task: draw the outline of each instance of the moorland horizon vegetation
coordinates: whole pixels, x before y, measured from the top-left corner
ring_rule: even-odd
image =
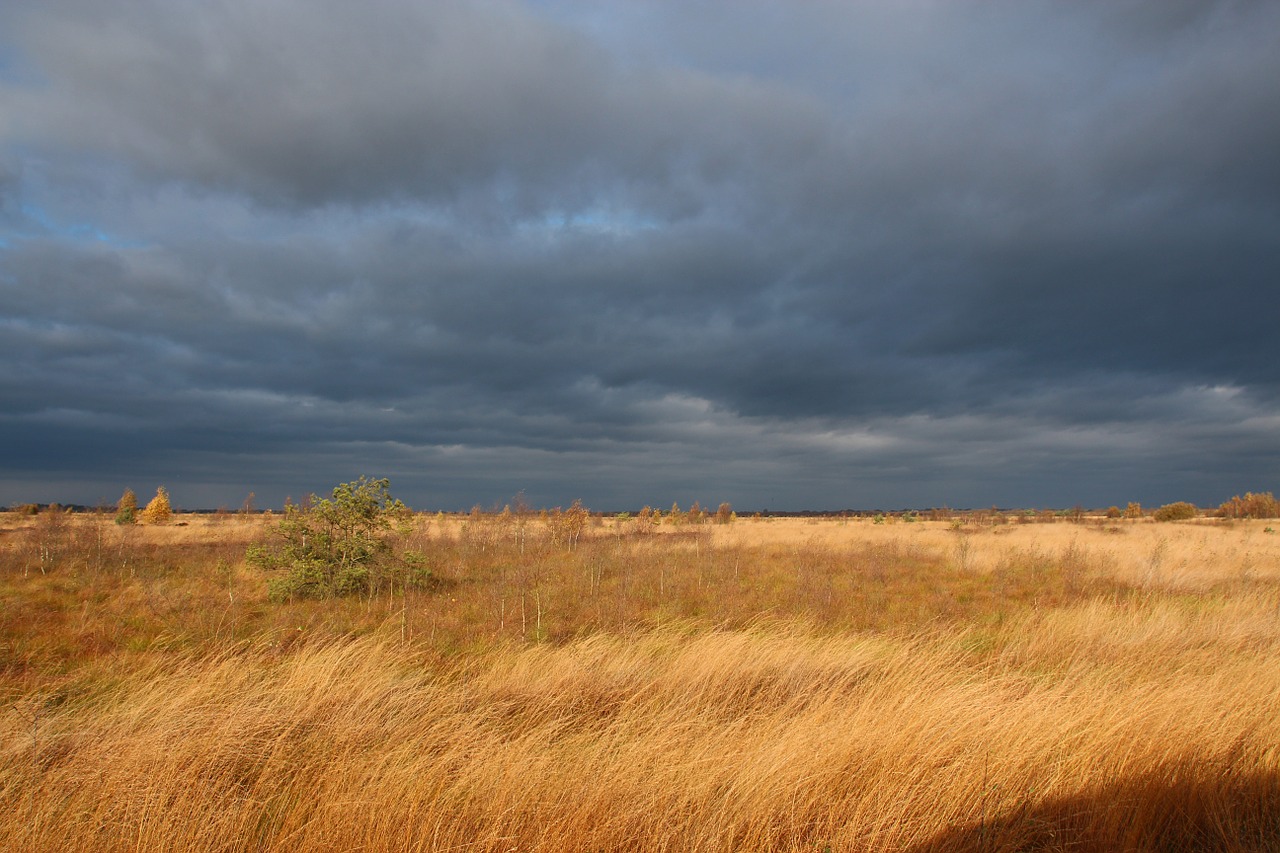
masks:
[[[1250,492],[1220,503],[1216,508],[1202,508],[1187,501],[1174,501],[1149,511],[1131,500],[1123,511],[1117,506],[1088,508],[1078,503],[1066,508],[1034,507],[1000,507],[954,508],[948,505],[919,507],[843,509],[755,509],[746,511],[752,517],[891,517],[934,520],[998,517],[1013,521],[1060,519],[1077,520],[1090,516],[1103,515],[1108,518],[1139,518],[1152,515],[1159,509],[1177,512],[1179,519],[1200,516],[1234,518],[1280,518],[1280,503],[1271,492]],[[95,505],[58,503],[20,502],[10,505],[9,511],[24,515],[34,515],[49,509],[76,512],[105,512],[115,509],[117,523],[134,523],[139,520],[136,492],[127,486],[114,506],[101,501]],[[686,511],[675,501],[665,515],[662,509],[646,505],[642,509],[610,510],[597,514],[629,517],[654,515],[660,520],[677,521],[687,519],[697,523],[712,520],[723,523],[731,512],[736,519],[732,505],[723,501],[714,512],[695,499]],[[250,491],[239,508],[233,511],[225,504],[216,508],[189,508],[182,510],[185,514],[227,516],[232,515],[273,514],[273,509],[256,507],[256,494]],[[544,519],[551,508],[533,509],[520,491],[506,504],[499,502],[487,508],[479,504],[473,505],[468,514],[499,514],[504,511],[524,514],[535,512]],[[154,505],[172,508],[168,489],[161,484],[148,506]],[[288,513],[290,507],[307,506],[322,498],[308,493],[299,504],[287,496],[281,511]],[[338,488],[364,483],[385,481],[389,490],[389,479],[364,475],[348,484],[339,484]],[[430,512],[457,515],[457,511],[431,509]]]
[[[266,516],[247,503],[238,513],[152,515],[123,499],[113,511],[0,513],[0,849],[43,851],[186,850],[900,850],[1280,850],[1280,545],[1271,494],[1248,494],[1207,512],[1186,508],[888,513],[862,518],[739,518],[729,506],[603,516],[581,506],[537,512],[523,505],[463,514],[409,512],[382,480],[361,479]]]

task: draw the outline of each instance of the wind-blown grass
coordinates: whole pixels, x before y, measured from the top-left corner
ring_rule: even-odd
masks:
[[[537,587],[554,628],[549,642],[496,623],[500,580],[478,559],[454,574],[448,592],[404,602],[326,602],[274,609],[251,597],[252,576],[172,568],[140,583],[136,576],[8,578],[11,590],[43,598],[46,617],[20,623],[54,637],[75,632],[79,595],[119,618],[148,608],[160,583],[177,619],[179,591],[240,599],[235,628],[211,619],[183,639],[163,633],[139,647],[32,659],[8,680],[12,700],[0,736],[0,849],[43,851],[186,850],[984,850],[1269,850],[1280,848],[1280,594],[1270,578],[1226,576],[1198,590],[1117,582],[1112,564],[1085,546],[1026,560],[1024,546],[978,555],[973,569],[927,547],[867,548],[690,542],[677,537],[659,544],[600,540],[549,562]],[[455,610],[483,619],[483,630],[464,631]],[[884,602],[889,618],[867,613],[868,602]],[[763,601],[772,615],[748,617]]]

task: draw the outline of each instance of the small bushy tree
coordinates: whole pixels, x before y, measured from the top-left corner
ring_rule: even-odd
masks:
[[[1198,515],[1198,510],[1193,504],[1186,502],[1175,502],[1161,507],[1154,511],[1153,516],[1155,521],[1162,522],[1193,519]]]
[[[136,496],[132,489],[126,488],[118,502],[115,523],[119,525],[131,525],[136,523],[138,510]]]
[[[325,500],[312,495],[303,505],[286,504],[284,517],[275,530],[276,542],[272,545],[254,545],[245,556],[250,564],[276,575],[267,581],[271,598],[278,601],[295,597],[324,598],[375,591],[384,582],[407,587],[430,586],[433,578],[421,555],[410,553],[395,555],[391,541],[411,515],[406,505],[390,495],[389,480],[362,477],[355,481],[338,485]]]
[[[655,519],[653,509],[647,505],[641,509],[634,522],[636,531],[642,534],[647,534],[651,532],[654,526],[658,523]]]
[[[568,510],[563,512],[558,508],[552,512],[548,524],[553,541],[571,551],[576,545],[590,517],[590,511],[583,506],[581,499],[576,499]]]
[[[158,486],[155,495],[142,511],[139,517],[141,521],[150,524],[164,524],[170,521],[172,514],[172,510],[168,492],[164,486]]]

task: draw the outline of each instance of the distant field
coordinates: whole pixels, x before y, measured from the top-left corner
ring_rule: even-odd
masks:
[[[1280,522],[1108,520],[1030,524],[856,519],[739,519],[730,524],[661,525],[641,535],[634,521],[593,519],[575,542],[554,538],[542,519],[417,515],[396,537],[395,548],[420,556],[431,582],[324,600],[268,600],[266,576],[245,561],[246,547],[269,537],[278,518],[177,515],[169,526],[114,526],[106,515],[0,517],[0,849],[29,851],[668,850],[751,851],[1280,850],[1280,571]]]

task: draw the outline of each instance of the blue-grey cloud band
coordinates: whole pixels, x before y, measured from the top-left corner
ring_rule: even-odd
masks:
[[[0,11],[0,425],[1,500],[92,501],[161,481],[188,507],[235,503],[251,488],[267,503],[369,473],[387,476],[412,505],[458,507],[494,502],[523,489],[533,502],[620,507],[693,498],[769,508],[1218,501],[1245,489],[1272,489],[1280,472],[1280,369],[1273,353],[1280,298],[1280,7],[1270,3],[898,4],[677,4],[493,3],[91,2],[36,3]]]

